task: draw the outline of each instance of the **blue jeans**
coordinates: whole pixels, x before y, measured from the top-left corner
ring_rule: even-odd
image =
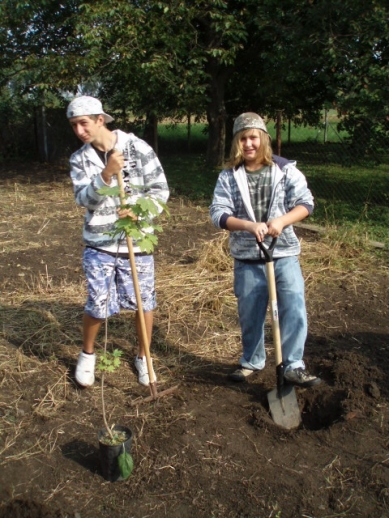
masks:
[[[268,292],[266,273],[266,265],[255,263],[251,264],[234,259],[234,290],[238,303],[238,310],[242,336],[243,356],[239,359],[242,367],[255,370],[260,370],[264,368],[266,359],[264,340],[264,327],[269,297]],[[276,284],[278,309],[282,347],[282,357],[285,371],[300,367],[305,368],[303,360],[304,348],[307,335],[307,318],[304,291],[304,282],[298,258],[296,256],[274,259],[274,265]]]

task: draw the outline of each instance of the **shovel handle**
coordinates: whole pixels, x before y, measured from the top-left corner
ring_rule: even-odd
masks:
[[[126,239],[129,252],[129,258],[137,304],[142,339],[145,351],[146,361],[150,383],[150,389],[153,395],[155,395],[155,388],[154,384],[155,382],[151,360],[149,345],[143,309],[142,304],[142,300],[139,285],[132,240],[130,236],[126,235]],[[125,199],[124,183],[122,173],[121,171],[117,176],[117,179],[120,190],[120,200],[122,205],[124,205],[126,200]]]
[[[284,379],[283,372],[282,351],[280,330],[278,310],[275,275],[273,256],[273,252],[277,241],[277,237],[274,237],[268,247],[265,247],[263,243],[259,241],[257,241],[259,247],[263,253],[265,258],[267,279],[269,296],[269,301],[271,314],[272,326],[273,342],[275,354],[276,373],[278,390],[280,391],[283,385]]]
[[[277,241],[277,237],[274,237],[271,242],[271,244],[267,247],[266,248],[262,242],[257,240],[260,249],[264,255],[266,263],[274,261],[273,260],[273,252]]]
[[[269,296],[269,300],[272,324],[273,341],[274,345],[275,353],[275,359],[276,367],[282,364],[282,356],[281,337],[280,330],[278,309],[275,278],[274,265],[273,261],[266,263],[266,270],[268,286]]]

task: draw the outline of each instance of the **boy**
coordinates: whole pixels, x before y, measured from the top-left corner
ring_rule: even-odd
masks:
[[[278,238],[273,254],[276,282],[285,381],[304,387],[320,384],[321,380],[305,370],[303,355],[307,331],[307,319],[304,292],[304,283],[298,260],[300,245],[292,225],[308,216],[313,211],[313,197],[307,186],[305,178],[292,162],[273,156],[269,137],[265,123],[259,115],[250,112],[241,114],[234,122],[229,167],[221,172],[217,181],[210,210],[211,219],[216,226],[230,231],[230,251],[234,259],[234,291],[237,298],[239,318],[242,334],[243,355],[240,359],[240,367],[231,374],[230,378],[235,381],[243,381],[255,372],[264,369],[266,357],[264,343],[264,326],[268,302],[268,293],[265,261],[261,257],[257,241],[270,243],[272,238]]]
[[[105,318],[120,312],[120,307],[135,311],[135,319],[139,348],[135,363],[139,383],[148,386],[149,380],[145,352],[128,254],[128,249],[125,236],[113,236],[109,234],[118,218],[132,215],[131,211],[119,209],[120,201],[115,197],[101,195],[97,191],[104,186],[117,186],[117,174],[123,174],[128,203],[133,202],[146,193],[157,201],[167,202],[169,191],[163,169],[153,150],[148,144],[131,133],[127,134],[119,130],[111,131],[105,125],[114,119],[104,112],[100,100],[89,96],[82,96],[74,99],[67,108],[67,117],[74,132],[84,145],[70,157],[70,171],[76,203],[86,209],[83,230],[84,243],[83,266],[86,277],[88,294],[83,317],[83,347],[78,359],[75,375],[76,381],[83,387],[93,386],[96,356],[94,352],[95,339]],[[154,257],[140,252],[134,241],[134,250],[148,342],[150,347],[153,322],[153,310],[156,304],[154,277]]]

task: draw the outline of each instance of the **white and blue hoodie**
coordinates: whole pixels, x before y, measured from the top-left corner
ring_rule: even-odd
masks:
[[[86,209],[83,230],[83,237],[85,245],[113,253],[128,253],[128,249],[125,236],[123,235],[118,248],[119,236],[112,237],[109,233],[114,229],[115,222],[118,218],[117,210],[120,205],[120,198],[98,194],[98,190],[106,185],[102,179],[101,174],[105,166],[92,145],[87,143],[72,155],[70,159],[70,174],[73,184],[75,200],[78,205]],[[115,149],[120,150],[124,156],[123,178],[126,186],[125,190],[128,195],[127,203],[131,204],[141,197],[147,195],[152,197],[156,202],[160,201],[166,203],[169,196],[169,190],[164,172],[158,158],[152,148],[145,142],[131,133],[128,134],[119,130],[111,132],[116,136]],[[110,187],[117,186],[117,180],[114,175]],[[134,252],[138,254],[139,250],[134,241]]]
[[[244,165],[243,164],[235,168],[224,169],[219,175],[214,192],[212,203],[210,207],[210,215],[213,223],[216,227],[226,229],[226,221],[229,216],[233,216],[239,219],[255,222],[254,212],[251,203]],[[312,193],[308,188],[305,176],[296,168],[296,163],[273,155],[274,162],[271,166],[272,184],[272,190],[267,219],[271,220],[287,213],[295,207],[301,205],[305,206],[311,215],[314,205]],[[261,255],[254,235],[246,231],[234,231],[229,234],[231,256],[239,260],[257,260]],[[300,243],[293,229],[293,224],[284,228],[277,241],[272,257],[276,258],[299,255],[301,250]],[[269,235],[265,240],[265,244],[269,245],[273,239]]]

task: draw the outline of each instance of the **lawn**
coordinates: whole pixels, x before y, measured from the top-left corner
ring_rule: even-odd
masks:
[[[297,160],[297,164],[307,177],[308,183],[315,197],[316,207],[310,222],[324,227],[345,226],[352,229],[357,234],[373,241],[379,241],[389,246],[388,228],[389,224],[389,165],[387,157],[373,161],[371,157],[355,158],[345,143],[329,141],[325,144],[322,139],[316,138],[319,129],[310,127],[293,128],[293,142],[282,145],[282,156]],[[190,153],[187,149],[187,124],[169,125],[160,124],[159,128],[160,136],[160,155],[173,193],[186,197],[193,201],[210,202],[219,171],[208,166],[205,161],[206,139],[206,124],[194,124],[191,129]],[[268,131],[273,132],[271,124]]]

